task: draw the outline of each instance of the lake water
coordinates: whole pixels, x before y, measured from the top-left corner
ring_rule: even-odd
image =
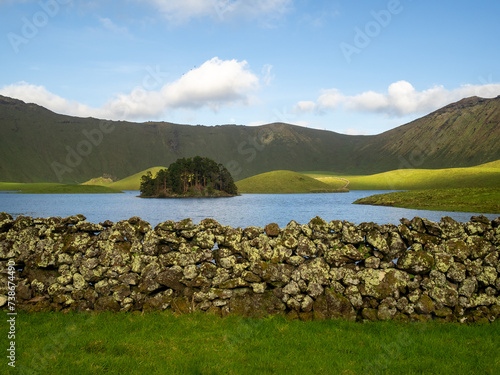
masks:
[[[21,215],[36,217],[60,216],[64,217],[81,213],[91,222],[98,223],[109,219],[114,222],[138,216],[150,223],[153,227],[159,223],[168,220],[178,221],[190,217],[196,224],[205,218],[213,218],[222,224],[237,227],[258,226],[262,227],[274,221],[283,227],[292,220],[305,224],[318,215],[327,221],[338,219],[350,221],[356,224],[363,222],[388,223],[399,224],[399,220],[404,217],[410,219],[417,215],[438,222],[442,216],[449,216],[458,221],[465,222],[478,213],[468,213],[416,210],[388,207],[357,205],[352,204],[356,199],[388,191],[352,191],[348,193],[326,194],[280,194],[276,195],[258,194],[245,194],[237,197],[213,199],[143,199],[137,197],[138,191],[128,191],[122,194],[26,194],[0,193],[0,212],[7,212],[14,216]],[[488,218],[493,219],[499,215],[485,214]]]

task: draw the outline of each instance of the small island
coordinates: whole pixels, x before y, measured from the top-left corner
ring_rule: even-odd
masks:
[[[238,195],[238,190],[229,171],[223,165],[205,157],[197,156],[193,158],[182,158],[173,163],[166,169],[159,170],[153,179],[151,171],[141,177],[140,192],[140,197],[149,198],[177,198],[200,197],[230,197]]]

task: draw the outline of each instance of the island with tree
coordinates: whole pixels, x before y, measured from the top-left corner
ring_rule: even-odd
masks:
[[[238,191],[236,186],[230,173],[223,165],[205,157],[197,156],[193,158],[182,158],[171,164],[168,168],[158,171],[154,178],[150,172],[141,177],[140,192],[140,197],[151,198],[172,198],[195,197],[229,197],[238,195]]]

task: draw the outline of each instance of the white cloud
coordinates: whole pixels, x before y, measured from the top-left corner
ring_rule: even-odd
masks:
[[[409,82],[403,80],[391,84],[386,93],[367,91],[357,95],[349,96],[343,94],[337,89],[322,90],[316,102],[299,101],[295,107],[298,112],[308,112],[314,110],[321,112],[322,111],[336,109],[342,106],[347,109],[357,112],[370,112],[383,113],[390,116],[401,117],[412,114],[420,114],[432,111],[451,103],[470,96],[489,97],[495,97],[500,94],[500,84],[490,83],[475,85],[468,84],[452,90],[447,89],[442,86],[435,86],[429,89],[421,91],[417,91]]]
[[[48,91],[45,87],[33,85],[25,82],[20,82],[18,83],[6,86],[0,89],[0,94],[6,96],[22,100],[28,103],[35,103],[58,113],[70,114],[76,116],[86,117],[92,115],[93,109],[87,106],[74,101],[67,100]]]
[[[66,114],[84,117],[90,116],[109,119],[146,120],[152,120],[158,118],[168,110],[183,108],[189,109],[207,107],[216,110],[223,106],[238,104],[247,105],[251,100],[251,93],[259,87],[259,78],[248,69],[247,61],[221,60],[215,57],[197,68],[190,71],[174,82],[158,83],[161,88],[155,91],[138,86],[129,93],[118,94],[100,108],[94,108],[72,101],[67,100],[48,91],[45,87],[33,85],[23,82],[7,86],[0,89],[0,94],[20,99],[24,101],[36,103],[56,112]],[[150,82],[146,78],[145,82]]]
[[[315,103],[312,101],[299,101],[294,108],[294,112],[311,112],[315,110],[316,108],[316,103]]]
[[[106,29],[115,34],[122,35],[122,36],[131,37],[131,35],[129,31],[126,27],[119,26],[110,19],[108,18],[99,18],[99,21],[102,26]]]
[[[185,22],[193,18],[206,17],[211,17],[223,21],[230,19],[242,17],[253,18],[264,16],[272,18],[280,16],[288,10],[292,4],[293,0],[146,0],[155,7],[172,23],[180,23]]]

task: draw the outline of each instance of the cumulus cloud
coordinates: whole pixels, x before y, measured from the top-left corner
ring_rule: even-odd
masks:
[[[337,89],[322,90],[316,102],[298,102],[295,108],[298,112],[323,111],[335,109],[341,106],[349,110],[360,112],[368,112],[383,113],[391,116],[400,117],[412,114],[418,114],[432,111],[451,103],[470,96],[489,97],[495,97],[500,94],[500,84],[488,83],[477,85],[467,84],[455,89],[449,90],[442,86],[435,86],[429,89],[421,91],[416,90],[411,83],[403,80],[391,84],[385,93],[372,91],[368,91],[352,96],[345,95]]]
[[[251,99],[251,95],[259,86],[259,78],[250,71],[246,61],[228,60],[221,60],[215,57],[199,67],[188,72],[176,81],[159,84],[160,88],[156,90],[149,90],[143,86],[138,86],[129,93],[118,94],[107,102],[100,108],[94,108],[72,101],[67,100],[50,92],[44,87],[22,82],[0,88],[0,94],[20,99],[24,101],[36,103],[56,112],[84,117],[90,116],[109,119],[148,120],[158,118],[169,110],[183,108],[194,109],[204,107],[208,107],[216,111],[221,107],[237,104],[247,105]],[[142,83],[151,81],[146,78]]]
[[[254,18],[263,16],[268,17],[277,17],[288,11],[293,1],[294,0],[197,0],[146,0],[157,9],[170,21],[174,23],[180,23],[185,22],[193,18],[206,17],[211,17],[223,21],[237,17],[247,17]]]

